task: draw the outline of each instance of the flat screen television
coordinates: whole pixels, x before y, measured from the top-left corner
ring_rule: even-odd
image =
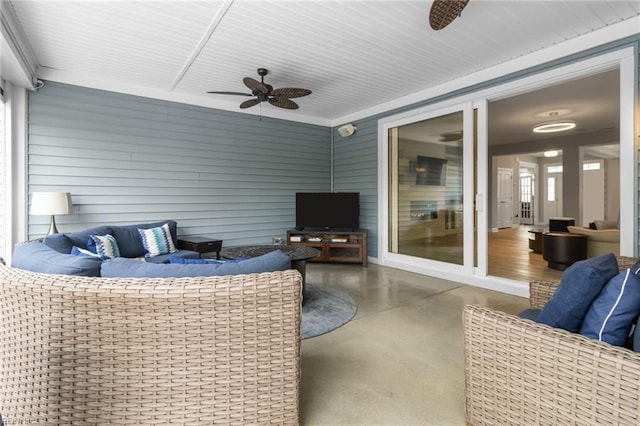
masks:
[[[354,230],[359,229],[359,218],[360,214],[359,201],[359,193],[355,192],[298,192],[296,195],[296,228],[300,230]]]
[[[416,184],[419,185],[442,186],[446,186],[446,174],[447,160],[445,159],[422,156],[417,156],[416,179]]]

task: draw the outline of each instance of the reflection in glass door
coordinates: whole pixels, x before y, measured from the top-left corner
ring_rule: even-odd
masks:
[[[389,192],[388,220],[389,226],[389,252],[462,265],[463,259],[463,111],[449,114],[392,128],[388,130],[389,166],[388,174]]]

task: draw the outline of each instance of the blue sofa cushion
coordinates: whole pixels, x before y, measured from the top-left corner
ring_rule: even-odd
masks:
[[[142,262],[130,259],[119,258],[103,261],[101,271],[102,277],[148,277],[152,278],[171,277],[185,277],[231,275],[257,273],[290,269],[290,258],[281,251],[277,250],[264,255],[236,263],[210,264],[155,264]]]
[[[160,227],[166,223],[169,225],[169,228],[174,245],[177,245],[177,222],[170,220],[166,221],[122,226],[111,226],[111,233],[116,239],[120,248],[120,253],[122,257],[133,258],[145,256],[146,251],[139,234],[138,229],[146,229]]]
[[[528,308],[521,312],[516,315],[521,318],[526,319],[533,321],[536,321],[541,311],[541,309],[533,308]]]
[[[81,231],[68,233],[51,234],[46,236],[43,241],[43,243],[61,253],[65,253],[69,254],[74,246],[85,249],[88,248],[87,243],[91,235],[102,235],[111,234],[111,228],[108,226],[100,226]]]
[[[200,253],[194,251],[186,250],[178,250],[177,252],[160,255],[148,258],[145,259],[147,263],[171,263],[170,260],[173,257],[192,260],[200,259]]]
[[[238,263],[247,259],[245,258],[241,258],[230,260],[221,260],[206,258],[187,258],[175,256],[171,256],[169,259],[169,263],[174,264],[213,264],[234,263]]]
[[[581,335],[622,347],[626,342],[634,322],[640,312],[640,277],[633,273],[630,268],[621,272],[610,280],[588,309],[583,323],[580,330]]]
[[[102,260],[97,258],[84,257],[61,253],[45,244],[38,242],[28,242],[17,246],[13,253],[11,266],[16,268],[43,273],[71,275],[92,276],[100,276],[100,271]]]
[[[615,255],[610,253],[604,255],[576,262],[564,271],[560,285],[551,299],[544,307],[535,321],[575,333],[579,331],[588,309],[592,302],[611,278],[618,274],[619,268]]]

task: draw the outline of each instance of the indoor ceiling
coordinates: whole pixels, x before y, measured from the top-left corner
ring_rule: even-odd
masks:
[[[313,90],[311,95],[296,99],[300,110],[283,110],[264,103],[243,112],[326,125],[340,125],[342,119],[368,115],[381,105],[396,105],[402,100],[472,74],[603,29],[639,22],[640,5],[639,1],[511,1],[471,0],[458,19],[441,31],[431,30],[428,18],[431,1],[102,1],[30,1],[14,0],[7,3],[23,30],[37,61],[37,78],[46,81],[55,81],[236,111],[244,97],[207,94],[211,90],[249,92],[242,82],[243,76],[258,79],[257,67],[267,67],[271,73],[264,80],[275,87],[298,87]],[[590,81],[584,90],[575,83],[522,97],[515,106],[507,100],[493,106],[500,111],[494,115],[500,122],[502,135],[494,134],[496,142],[507,135],[513,141],[516,130],[511,125],[529,130],[536,114],[559,107],[554,101],[564,96],[561,106],[574,111],[576,122],[582,112],[591,127],[605,128],[619,125],[605,120],[610,110],[606,80],[598,88],[597,102],[587,96],[596,86]]]

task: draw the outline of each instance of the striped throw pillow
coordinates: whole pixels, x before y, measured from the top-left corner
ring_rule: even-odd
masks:
[[[95,247],[95,253],[104,259],[120,257],[120,253],[118,245],[116,239],[111,235],[107,234],[102,236],[92,235],[91,234],[90,239],[88,242],[88,249],[92,252]]]
[[[173,242],[170,231],[169,225],[166,223],[160,227],[145,229],[138,229],[143,245],[146,251],[145,257],[152,257],[164,254],[175,253],[177,250]]]

